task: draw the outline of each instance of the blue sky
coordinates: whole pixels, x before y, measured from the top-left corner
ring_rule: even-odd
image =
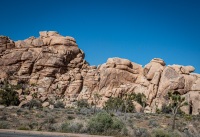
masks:
[[[104,63],[110,57],[117,57],[126,58],[134,62],[144,65],[148,63],[153,58],[161,58],[165,60],[166,64],[192,65],[196,68],[195,72],[200,73],[200,0],[116,0],[1,0],[0,17],[0,35],[6,35],[15,40],[22,40],[32,36],[39,37],[39,31],[46,30],[55,30],[65,36],[72,36],[76,39],[79,46],[86,54],[86,60],[92,65],[96,65]]]

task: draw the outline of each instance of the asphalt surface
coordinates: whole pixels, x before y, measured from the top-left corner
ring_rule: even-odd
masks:
[[[53,132],[49,132],[33,131],[28,131],[8,129],[0,129],[0,137],[110,137],[108,136],[104,136],[92,135],[82,134],[66,133]]]
[[[45,135],[35,134],[21,133],[12,133],[0,132],[0,137],[73,137],[75,136],[71,136],[63,135],[61,136],[57,135],[59,136],[55,135]]]

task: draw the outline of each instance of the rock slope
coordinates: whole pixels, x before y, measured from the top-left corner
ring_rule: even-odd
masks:
[[[21,103],[20,106],[33,99],[33,97],[39,98],[43,103],[43,107],[53,107],[50,102],[62,101],[66,106],[72,106],[74,102],[81,99],[85,99],[91,104],[94,100],[94,95],[97,93],[102,96],[98,103],[99,107],[102,107],[106,100],[107,100],[111,97],[118,97],[122,96],[126,93],[145,93],[148,106],[145,109],[146,112],[155,112],[156,108],[160,108],[167,102],[165,97],[170,90],[175,90],[183,96],[185,96],[190,105],[182,108],[183,111],[196,115],[200,113],[200,74],[191,73],[196,69],[191,66],[186,66],[176,65],[166,66],[165,62],[161,59],[157,58],[152,59],[144,68],[140,65],[126,59],[118,58],[109,58],[106,63],[99,66],[90,66],[84,58],[84,52],[80,49],[79,49],[75,39],[68,36],[64,37],[54,31],[43,31],[38,38],[33,37],[15,42],[5,36],[0,36],[0,77],[1,81],[8,79],[11,84],[16,84],[20,82],[25,82],[29,83],[28,89],[30,90],[29,94],[22,94],[26,91],[18,91]],[[141,106],[136,104],[137,111],[140,111]]]

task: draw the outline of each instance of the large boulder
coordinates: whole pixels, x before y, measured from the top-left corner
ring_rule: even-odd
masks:
[[[146,65],[145,65],[143,73],[145,77],[149,80],[152,80],[154,78],[154,74],[157,72],[162,72],[164,68],[165,64],[165,63],[162,59],[156,58],[154,59],[152,59],[150,63]]]
[[[182,96],[185,97],[186,102],[188,102],[188,105],[186,106],[184,106],[180,109],[183,111],[187,114],[199,115],[200,113],[200,91],[191,91],[186,94]]]

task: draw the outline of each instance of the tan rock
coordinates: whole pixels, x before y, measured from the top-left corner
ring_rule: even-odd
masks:
[[[39,31],[40,37],[44,38],[42,37],[48,37],[47,32],[48,31],[40,31],[40,33]]]
[[[188,74],[192,72],[194,72],[195,68],[192,66],[187,66],[175,65],[171,65],[173,66],[169,66],[175,69],[175,71],[176,71],[181,74]]]
[[[24,62],[18,72],[18,75],[23,75],[27,74],[30,75],[32,71],[33,65],[33,63],[28,62]]]
[[[130,61],[126,59],[116,58],[110,58],[108,59],[106,64],[113,64],[120,65],[131,66],[131,62]]]
[[[143,112],[143,108],[142,107],[139,103],[135,102],[133,102],[133,103],[135,107],[136,112],[139,112],[137,113],[142,112]]]
[[[47,107],[51,104],[48,102],[44,102],[43,104],[42,102],[42,107]]]
[[[144,75],[139,75],[137,78],[136,82],[134,83],[142,85],[147,87],[148,85],[149,87],[150,83],[146,78]]]
[[[30,95],[28,95],[27,97],[26,95],[26,100],[29,101],[30,101],[34,98]]]
[[[162,73],[158,71],[156,72],[155,73],[152,80],[151,79],[151,83],[156,84],[154,85],[158,85],[160,81],[161,74]]]
[[[198,78],[194,83],[191,88],[191,90],[198,91],[200,91],[200,78]]]
[[[159,60],[157,59],[153,59],[149,64],[145,65],[143,72],[144,76],[149,80],[152,80],[154,76],[155,73],[158,72],[162,72],[164,68],[165,63],[160,59]]]
[[[58,32],[56,31],[48,31],[47,34],[49,36],[59,36]]]
[[[182,107],[181,110],[185,112],[187,114],[191,114],[196,115],[200,114],[200,91],[189,91],[187,94],[183,95],[185,97],[186,103],[187,101],[189,105]]]
[[[38,38],[36,40],[35,38],[32,42],[32,46],[33,45],[36,47],[40,47],[44,45],[44,43],[42,39]]]
[[[161,64],[163,66],[165,66],[166,65],[163,59],[157,58],[155,58],[151,60],[151,62],[155,62]]]

